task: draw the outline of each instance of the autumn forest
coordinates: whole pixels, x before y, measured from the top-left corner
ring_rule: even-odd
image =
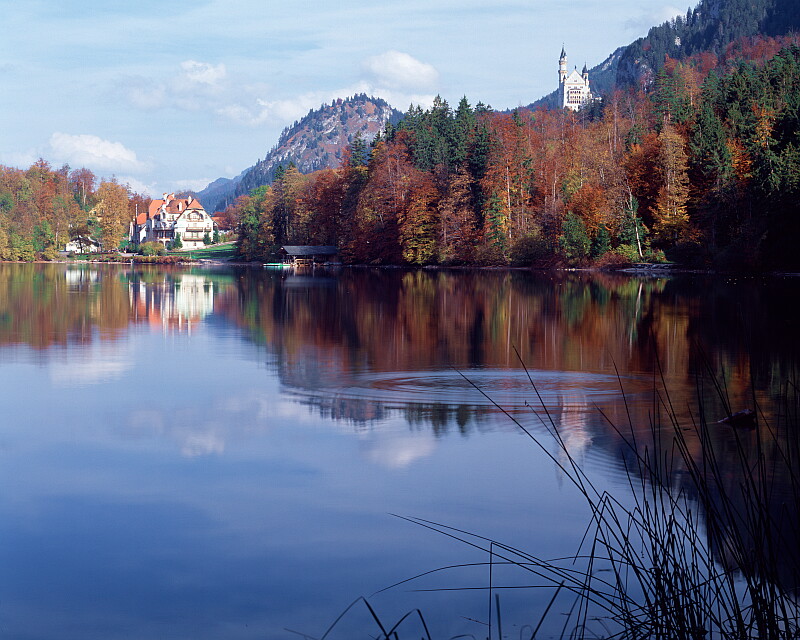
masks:
[[[427,110],[412,106],[397,127],[390,126],[369,145],[356,136],[340,168],[303,175],[291,165],[278,172],[272,185],[261,187],[242,197],[224,213],[239,230],[239,252],[247,260],[266,260],[283,244],[336,244],[346,262],[363,264],[452,265],[604,265],[671,260],[687,265],[723,268],[783,268],[798,264],[791,238],[796,237],[800,180],[800,49],[795,38],[744,38],[729,46],[724,55],[704,53],[679,61],[669,59],[650,85],[637,90],[619,91],[578,111],[552,110],[497,112],[479,102],[474,109],[464,97],[454,110],[441,97]]]
[[[473,107],[465,96],[454,109],[440,97],[427,110],[412,105],[397,126],[389,124],[370,142],[356,134],[338,167],[302,175],[292,163],[278,167],[272,184],[256,188],[219,214],[219,221],[236,232],[240,260],[272,260],[281,245],[337,244],[345,264],[416,265],[618,266],[631,263],[672,261],[686,266],[725,269],[783,269],[800,267],[794,241],[800,228],[800,49],[797,36],[759,37],[735,40],[722,54],[704,52],[678,60],[667,58],[661,71],[635,89],[617,90],[575,112],[559,109],[496,111],[480,102]],[[98,179],[89,169],[54,168],[41,159],[26,170],[0,166],[0,260],[54,259],[69,240],[98,239],[106,251],[125,246],[129,222],[150,200],[112,179]]]

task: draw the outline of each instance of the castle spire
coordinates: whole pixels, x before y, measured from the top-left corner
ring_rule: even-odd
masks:
[[[558,71],[559,81],[559,85],[563,84],[567,76],[567,59],[565,49],[562,43],[562,48],[559,60],[559,67]]]

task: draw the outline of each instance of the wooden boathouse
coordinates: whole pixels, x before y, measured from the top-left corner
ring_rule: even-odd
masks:
[[[303,245],[299,246],[282,246],[279,251],[283,263],[295,266],[310,266],[333,263],[339,263],[338,254],[339,252],[338,247],[327,245]]]

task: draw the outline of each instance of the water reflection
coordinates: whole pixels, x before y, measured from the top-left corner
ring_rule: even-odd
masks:
[[[214,282],[202,275],[176,273],[167,275],[159,282],[154,282],[151,277],[146,280],[134,274],[128,284],[131,305],[137,321],[143,321],[155,327],[184,329],[190,331],[193,325],[212,313],[214,309]]]
[[[663,377],[680,406],[695,396],[694,375],[704,368],[721,374],[734,406],[747,404],[752,386],[760,399],[771,398],[790,375],[800,355],[791,320],[781,309],[782,300],[793,298],[798,286],[793,280],[733,281],[695,276],[641,279],[607,274],[361,270],[290,275],[283,271],[252,270],[0,264],[0,345],[26,345],[42,352],[55,345],[102,343],[119,339],[134,324],[162,331],[191,331],[200,324],[235,327],[252,343],[265,349],[265,360],[294,398],[335,419],[364,422],[384,419],[388,412],[409,411],[409,423],[428,411],[430,424],[464,420],[464,416],[491,405],[474,387],[514,410],[532,399],[531,382],[547,405],[561,406],[558,395],[580,393],[588,409],[615,400],[622,386],[631,397],[652,386],[653,372]],[[123,372],[125,365],[96,347],[89,366]]]
[[[498,537],[536,530],[535,543],[563,555],[563,539],[586,523],[568,519],[552,464],[536,458],[511,435],[517,429],[494,406],[495,401],[540,436],[548,414],[564,440],[565,451],[551,450],[583,462],[617,483],[632,466],[632,453],[612,424],[636,429],[638,447],[672,448],[674,433],[648,430],[654,412],[653,389],[666,386],[677,413],[684,417],[698,407],[697,375],[707,368],[721,377],[735,411],[758,401],[771,420],[781,387],[800,361],[793,325],[781,305],[798,294],[794,280],[729,281],[698,276],[644,279],[604,274],[355,270],[301,276],[263,270],[0,264],[0,375],[12,396],[0,440],[1,474],[21,494],[0,503],[5,523],[0,532],[32,558],[49,543],[42,531],[70,518],[52,502],[70,504],[76,513],[97,518],[107,504],[130,504],[175,533],[165,541],[180,560],[185,583],[216,584],[201,599],[227,603],[218,614],[252,619],[265,601],[274,602],[276,619],[300,608],[321,612],[320,629],[343,605],[338,601],[325,610],[306,581],[311,574],[334,594],[357,595],[408,575],[410,557],[423,562],[420,571],[442,563],[433,552],[426,558],[390,526],[364,526],[364,520],[388,509],[455,521]],[[766,472],[761,488],[779,524],[755,537],[735,518],[708,527],[709,542],[722,566],[738,563],[728,538],[775,539],[775,549],[797,548],[796,494],[792,474],[797,445],[787,434],[744,433],[739,444],[722,428],[703,439],[687,436],[687,448],[699,468],[712,451],[722,472],[717,495],[696,498],[704,510],[747,484],[747,465],[737,466],[729,454],[738,448],[761,455]],[[148,548],[150,561],[135,592],[179,599],[159,552]],[[383,553],[386,566],[373,583],[338,586],[354,561],[377,567]],[[108,528],[107,555],[128,539],[118,511]],[[710,387],[702,387],[703,407],[712,422],[726,413]],[[13,586],[31,595],[25,604],[48,601],[32,582],[19,578]],[[673,467],[669,482],[692,489],[687,468]],[[65,578],[39,566],[35,581],[59,585]],[[315,562],[325,565],[343,547],[331,573],[317,578]],[[248,598],[240,576],[257,585],[260,603]],[[21,577],[23,564],[5,554],[2,565]],[[200,568],[209,552],[215,557],[212,577]],[[795,575],[767,576],[793,589]],[[141,545],[159,537],[149,530],[135,536]],[[386,540],[408,553],[396,562]],[[283,567],[266,587],[260,580],[277,566]],[[48,512],[43,526],[30,513]],[[107,581],[127,579],[124,570]],[[195,552],[182,546],[193,539]]]
[[[790,317],[777,310],[797,287],[794,281],[730,282],[698,277],[641,279],[609,275],[347,270],[337,275],[291,276],[282,271],[121,268],[111,266],[1,265],[0,270],[0,344],[24,344],[37,349],[118,339],[129,326],[141,324],[162,330],[191,331],[198,323],[218,319],[238,327],[251,342],[266,347],[269,361],[288,390],[333,418],[359,421],[382,419],[386,411],[424,404],[448,406],[456,416],[459,406],[486,405],[471,386],[477,386],[502,404],[519,405],[522,391],[531,388],[521,363],[531,370],[534,383],[548,404],[559,405],[553,394],[579,390],[591,406],[616,396],[621,385],[632,395],[640,392],[656,369],[671,386],[671,393],[694,392],[693,376],[701,364],[722,373],[735,404],[746,399],[752,384],[758,393],[774,395],[799,358]],[[744,313],[742,309],[764,309],[762,313]]]

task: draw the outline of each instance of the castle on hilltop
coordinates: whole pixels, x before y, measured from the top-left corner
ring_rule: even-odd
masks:
[[[558,69],[559,81],[558,98],[561,107],[570,109],[576,111],[591,100],[593,96],[590,89],[588,71],[585,64],[582,71],[579,75],[577,67],[572,71],[567,73],[567,57],[564,47],[562,46]]]

